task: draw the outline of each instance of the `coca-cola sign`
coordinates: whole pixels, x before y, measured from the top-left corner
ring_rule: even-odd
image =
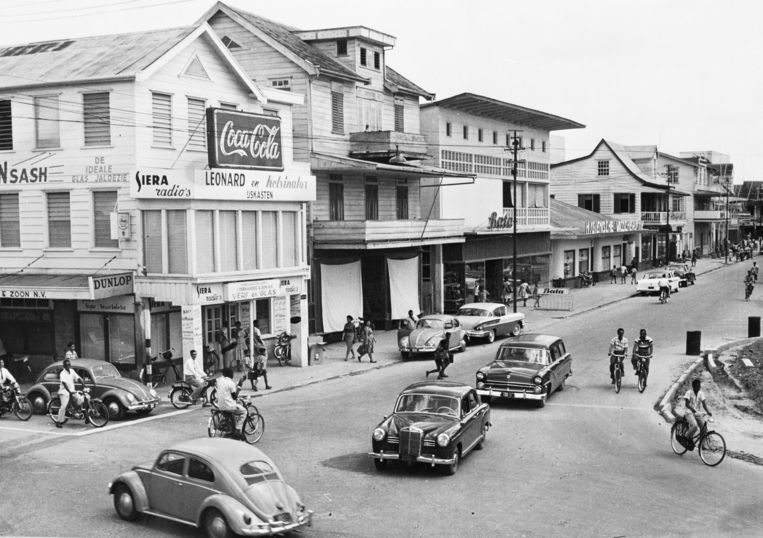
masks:
[[[284,170],[283,164],[281,138],[281,122],[280,117],[212,108],[206,110],[208,130],[207,139],[209,166],[215,168],[241,168],[265,170]]]

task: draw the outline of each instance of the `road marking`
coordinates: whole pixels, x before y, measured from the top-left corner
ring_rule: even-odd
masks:
[[[19,431],[19,432],[32,433],[54,435],[71,435],[70,433],[55,431],[49,431],[30,429],[21,428],[4,426],[0,426],[0,430]]]
[[[121,422],[116,424],[108,425],[102,428],[94,428],[73,434],[76,436],[83,436],[130,426],[164,418],[188,413],[197,410],[190,406],[189,408],[175,411],[159,415],[150,416],[143,418],[126,422]]]
[[[553,403],[549,402],[546,404],[550,406],[571,407],[603,409],[627,410],[636,411],[652,411],[652,408],[647,408],[626,406],[610,405],[588,404],[560,403]]]

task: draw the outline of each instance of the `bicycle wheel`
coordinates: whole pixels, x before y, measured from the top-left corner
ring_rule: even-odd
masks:
[[[53,395],[51,399],[48,404],[47,410],[48,414],[54,423],[58,423],[58,416],[61,405],[60,399],[57,395]],[[68,421],[69,417],[65,416],[63,420],[59,423],[64,424]]]
[[[643,393],[647,385],[647,373],[644,367],[639,370],[638,377],[638,386],[639,392]]]
[[[614,372],[615,378],[615,393],[619,393],[621,389],[622,378],[622,374],[619,367],[616,367]]]
[[[716,466],[722,462],[726,454],[726,446],[724,438],[718,433],[714,431],[710,431],[701,438],[698,449],[700,457],[705,464],[709,466]]]
[[[264,433],[265,425],[264,417],[258,413],[254,414],[249,414],[246,419],[242,427],[242,431],[245,441],[250,444],[253,444],[259,441]]]
[[[678,455],[683,455],[687,451],[687,447],[686,447],[679,442],[677,438],[678,435],[685,436],[686,430],[687,425],[682,422],[675,422],[671,428],[670,437],[671,447],[674,453]]]
[[[26,421],[30,419],[33,413],[32,403],[25,397],[20,397],[17,401],[13,403],[13,412],[18,419],[22,421]]]
[[[222,425],[223,418],[221,413],[212,412],[209,419],[208,424],[208,437],[222,437],[224,433],[223,423]]]
[[[279,366],[283,366],[286,358],[286,347],[278,345],[273,348],[274,355],[278,362]]]
[[[91,401],[90,408],[87,412],[87,421],[96,428],[103,428],[109,421],[109,413],[108,408],[104,403],[99,400]]]
[[[213,388],[209,393],[208,400],[209,398],[209,402],[213,407],[217,408],[218,406],[218,402],[217,397],[216,388]]]
[[[190,396],[192,391],[186,387],[180,387],[172,390],[170,394],[170,401],[175,409],[185,409],[191,405],[191,401]]]

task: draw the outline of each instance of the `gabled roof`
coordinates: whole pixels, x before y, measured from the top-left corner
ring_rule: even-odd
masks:
[[[432,100],[435,98],[435,94],[428,92],[405,77],[387,65],[385,68],[385,85],[390,92],[395,93],[406,93],[411,95],[424,97],[425,99]]]
[[[583,124],[558,116],[544,112],[512,104],[495,99],[471,93],[464,93],[441,100],[423,104],[421,108],[438,106],[459,111],[464,113],[527,126],[549,131],[580,128],[585,128]]]
[[[309,73],[316,76],[323,74],[341,79],[368,83],[368,79],[361,76],[303,40],[294,33],[299,30],[228,5],[222,2],[218,2],[201,17],[200,21],[208,22],[218,11],[223,13],[277,50],[281,52]]]

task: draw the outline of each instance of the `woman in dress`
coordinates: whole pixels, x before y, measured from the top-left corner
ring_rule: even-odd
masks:
[[[355,324],[352,316],[349,315],[346,317],[347,321],[343,329],[343,335],[342,337],[344,341],[346,346],[346,351],[345,360],[346,362],[351,354],[353,360],[355,357],[355,353],[352,347],[355,341]]]
[[[375,340],[374,333],[370,320],[366,320],[363,328],[362,337],[362,342],[365,349],[365,353],[369,355],[370,360],[371,364],[376,362],[373,358],[373,353]],[[358,361],[361,362],[362,357],[359,353],[358,357]]]

